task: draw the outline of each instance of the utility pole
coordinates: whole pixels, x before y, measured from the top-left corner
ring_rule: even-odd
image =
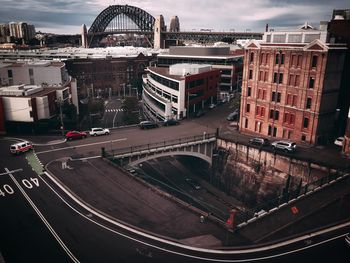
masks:
[[[63,120],[62,105],[62,100],[59,98],[57,101],[59,105],[60,111],[60,116],[61,128],[60,126],[61,130],[62,136],[64,136],[64,124]]]

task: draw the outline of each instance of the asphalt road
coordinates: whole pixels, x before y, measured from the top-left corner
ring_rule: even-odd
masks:
[[[0,151],[6,155],[0,161],[1,173],[7,172],[6,168],[10,170],[22,169],[24,170],[0,176],[0,206],[2,211],[0,219],[1,236],[0,241],[0,248],[6,262],[67,262],[76,261],[85,262],[193,262],[213,261],[214,258],[226,262],[239,262],[245,258],[257,258],[266,262],[290,262],[307,260],[321,262],[325,259],[337,262],[349,262],[349,251],[343,239],[344,232],[321,235],[330,242],[323,242],[319,244],[312,238],[308,241],[302,240],[286,246],[279,252],[285,255],[275,259],[272,255],[279,251],[278,247],[271,250],[257,251],[248,256],[244,253],[235,252],[217,255],[213,252],[193,251],[168,244],[163,244],[138,237],[137,240],[123,229],[108,224],[75,203],[52,185],[46,178],[38,175],[31,170],[23,156],[11,156],[8,152],[10,141],[0,140]],[[46,164],[53,160],[70,156],[75,158],[99,156],[101,147],[108,149],[119,148],[201,134],[215,131],[215,127],[223,121],[217,116],[220,111],[225,112],[225,107],[215,112],[214,110],[206,114],[205,118],[193,119],[186,121],[175,127],[165,127],[149,130],[140,130],[136,128],[113,130],[111,135],[69,142],[53,143],[49,145],[34,146],[39,158]],[[250,137],[240,135],[231,131],[229,126],[219,126],[226,135],[235,136],[245,140]],[[38,138],[33,137],[33,142],[44,143],[46,138],[42,137]],[[179,182],[184,188],[190,191],[186,186]],[[309,248],[301,251],[300,248]],[[347,261],[342,261],[341,257]]]
[[[122,123],[124,113],[121,107],[122,105],[121,99],[114,99],[107,101],[107,103],[105,106],[105,110],[101,123],[103,123],[103,127],[108,128],[112,128],[117,127],[123,124],[123,121]]]

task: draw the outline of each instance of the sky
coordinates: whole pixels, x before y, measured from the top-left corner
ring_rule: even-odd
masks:
[[[257,32],[264,32],[266,23],[274,29],[296,28],[307,21],[317,27],[320,21],[330,21],[333,9],[350,9],[350,0],[107,0],[4,0],[0,0],[0,23],[17,22],[23,21],[34,25],[38,31],[62,34],[77,34],[81,32],[81,25],[85,24],[89,28],[98,14],[110,5],[117,4],[137,6],[154,16],[163,15],[167,26],[169,26],[171,17],[175,15],[179,16],[181,31],[190,30],[211,29],[217,31],[224,31],[235,30],[236,32],[249,30]]]

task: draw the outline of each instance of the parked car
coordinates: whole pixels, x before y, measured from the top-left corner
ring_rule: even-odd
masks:
[[[238,120],[239,116],[239,111],[237,108],[236,110],[228,115],[226,119],[229,121],[233,121]]]
[[[106,128],[102,128],[98,127],[99,128],[91,128],[90,132],[89,133],[91,136],[106,135],[110,134],[110,130]]]
[[[142,129],[145,129],[156,128],[160,126],[156,123],[152,121],[143,121],[139,123],[139,127]]]
[[[209,109],[214,109],[216,106],[217,105],[213,103],[209,105]]]
[[[265,138],[257,137],[253,138],[252,137],[249,141],[250,144],[262,146],[266,146],[270,144],[269,140]]]
[[[344,142],[344,137],[339,137],[335,139],[334,144],[338,146],[342,147]]]
[[[68,140],[79,139],[86,138],[87,137],[87,133],[78,131],[70,131],[66,133],[65,138]]]
[[[163,126],[169,126],[178,125],[180,124],[179,121],[178,121],[174,119],[167,119],[169,120],[165,120],[163,123]]]
[[[13,154],[19,155],[18,154],[26,152],[30,150],[33,150],[33,146],[30,142],[26,141],[22,141],[24,142],[15,143],[17,144],[12,144],[10,147],[10,152]]]
[[[204,115],[206,113],[201,109],[199,110],[197,110],[199,111],[195,113],[195,117],[197,118]]]
[[[285,141],[281,140],[283,141],[276,141],[272,143],[271,144],[272,149],[276,150],[280,150],[286,152],[292,152],[296,151],[296,143],[289,141]]]
[[[186,182],[196,190],[202,189],[201,188],[201,186],[196,180],[189,178],[184,179],[186,180]]]

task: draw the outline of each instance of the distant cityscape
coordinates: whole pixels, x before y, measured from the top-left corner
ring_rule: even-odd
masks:
[[[27,256],[31,262],[54,258],[58,261],[67,261],[141,262],[171,256],[169,262],[215,261],[228,262],[258,261],[301,258],[311,250],[318,256],[338,241],[334,254],[349,248],[339,245],[340,239],[349,243],[350,101],[350,9],[329,9],[329,21],[321,21],[316,25],[306,21],[296,27],[277,30],[264,22],[264,32],[230,30],[217,32],[208,27],[192,30],[183,30],[181,15],[173,15],[166,23],[162,14],[155,16],[136,6],[115,4],[108,6],[98,14],[91,25],[82,23],[77,34],[53,34],[49,32],[36,32],[35,26],[27,22],[12,22],[0,24],[0,151],[10,149],[8,157],[4,158],[0,184],[0,201],[12,212],[3,217],[0,225],[7,229],[0,247],[0,263],[5,259],[16,262]],[[47,243],[44,250],[37,253],[16,253],[25,244],[30,250],[41,243],[22,242],[26,233],[38,235],[37,239]]]

